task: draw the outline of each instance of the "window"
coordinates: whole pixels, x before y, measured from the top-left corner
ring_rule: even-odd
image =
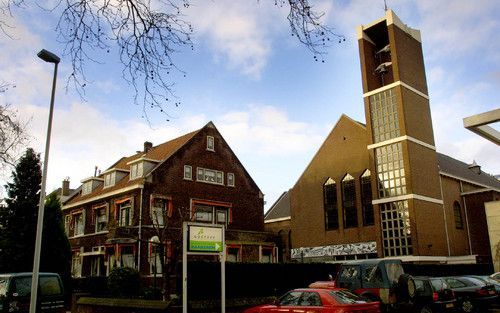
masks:
[[[455,221],[455,225],[456,229],[463,229],[464,227],[462,216],[461,207],[458,201],[455,201],[453,205],[454,217]]]
[[[216,224],[228,225],[231,221],[230,220],[230,207],[214,205],[200,204],[194,203],[194,211],[193,220],[197,222]]]
[[[71,273],[73,277],[81,277],[81,261],[80,252],[78,251],[74,251],[72,255]]]
[[[138,162],[130,165],[130,180],[135,179],[143,176],[143,162]]]
[[[83,182],[82,189],[82,195],[86,195],[91,193],[92,191],[92,181],[88,181],[84,183]]]
[[[114,172],[109,173],[104,176],[104,188],[109,187],[115,185],[116,172],[112,171]]]
[[[342,181],[342,198],[344,218],[344,228],[348,228],[357,227],[357,216],[356,203],[355,180],[350,174],[346,174]]]
[[[230,246],[227,248],[226,257],[226,261],[229,262],[238,262],[241,260],[240,253],[240,246]]]
[[[40,294],[42,296],[49,296],[60,295],[64,292],[61,289],[61,285],[57,276],[40,276],[39,278]]]
[[[380,205],[381,212],[382,232],[383,245],[385,257],[394,256],[412,255],[412,247],[410,223],[408,205],[408,201],[396,201],[398,202],[385,203]]]
[[[102,275],[103,265],[103,259],[102,255],[97,255],[99,256],[92,256],[91,259],[91,269],[90,276],[97,277],[95,276],[100,276]]]
[[[273,263],[273,247],[261,247],[260,260],[261,263]]]
[[[198,167],[197,170],[197,181],[202,182],[214,184],[223,185],[224,183],[224,179],[223,177],[224,175],[222,171],[217,171],[215,170],[202,168]]]
[[[164,226],[166,217],[171,217],[172,211],[171,203],[168,199],[164,197],[155,196],[151,195],[151,216],[152,222],[154,226]]]
[[[154,236],[150,239],[149,244],[149,257],[150,271],[151,275],[162,274],[162,265],[161,258],[160,249],[163,249],[163,245],[160,242],[158,236]]]
[[[370,96],[370,109],[372,125],[373,137],[374,143],[382,142],[400,136],[400,130],[398,118],[397,103],[394,89],[390,89]]]
[[[135,261],[134,250],[132,246],[122,246],[120,255],[121,257],[121,267],[126,267],[135,268]]]
[[[293,291],[289,292],[280,298],[279,303],[282,306],[297,306],[299,302],[300,297],[302,293],[297,291]]]
[[[65,215],[64,222],[65,232],[68,237],[69,235],[69,231],[71,227],[71,215],[69,214],[67,215]]]
[[[184,179],[187,180],[192,180],[192,167],[188,165],[185,165],[184,168]]]
[[[83,212],[73,213],[73,222],[74,236],[84,235],[84,219]]]
[[[12,293],[13,294],[17,294],[18,297],[29,297],[31,293],[31,289],[32,277],[16,277],[13,281],[13,286],[11,287]]]
[[[321,302],[319,294],[316,292],[303,292],[303,293],[300,299],[299,306],[322,306],[322,302]]]
[[[102,232],[107,230],[108,214],[107,209],[108,209],[107,205],[103,206],[97,207],[93,210],[94,215],[95,227],[95,232]]]
[[[371,173],[368,169],[361,175],[361,200],[362,204],[363,222],[364,226],[374,225],[374,211],[372,203],[371,175]]]
[[[377,178],[379,197],[381,198],[398,196],[406,194],[406,184],[402,145],[400,141],[399,143],[392,144],[380,147],[375,149],[375,160],[377,168]]]
[[[227,176],[227,186],[234,187],[235,185],[235,178],[234,173],[228,173]]]
[[[210,151],[215,151],[214,137],[212,136],[207,136],[207,150]]]
[[[119,226],[131,226],[132,224],[132,216],[133,218],[132,209],[132,203],[130,199],[129,199],[118,204],[119,220]]]
[[[336,188],[336,183],[333,179],[329,178],[325,183],[323,187],[324,199],[325,221],[325,226],[327,230],[338,229],[339,225],[338,220],[337,195]]]

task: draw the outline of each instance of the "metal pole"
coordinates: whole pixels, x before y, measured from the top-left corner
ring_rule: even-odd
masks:
[[[36,309],[38,285],[38,277],[39,271],[42,236],[43,225],[44,209],[45,193],[47,172],[51,133],[53,112],[55,94],[58,63],[55,63],[50,105],[46,140],[45,152],[42,175],[41,189],[38,210],[37,226],[35,246],[34,254],[32,284],[31,289],[30,313],[35,313]]]
[[[183,290],[182,297],[183,309],[182,313],[187,313],[187,302],[188,304],[187,297],[187,240],[188,225],[185,221],[183,224],[183,249],[182,264],[183,274],[182,272]]]
[[[222,231],[222,251],[220,255],[221,269],[221,313],[225,313],[226,306],[225,283],[225,265],[226,255],[225,234],[225,230],[223,226]]]

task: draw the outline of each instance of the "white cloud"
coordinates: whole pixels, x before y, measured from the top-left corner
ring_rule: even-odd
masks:
[[[262,71],[265,67],[271,53],[272,31],[276,30],[275,17],[279,15],[280,11],[269,4],[250,1],[221,0],[216,2],[208,1],[199,1],[193,4],[189,13],[194,25],[195,31],[199,38],[206,41],[215,53],[215,57],[222,64],[227,63],[228,67],[240,71],[244,74],[259,80]],[[286,24],[284,19],[279,21]]]

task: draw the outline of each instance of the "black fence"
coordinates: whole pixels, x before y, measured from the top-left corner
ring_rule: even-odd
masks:
[[[336,264],[316,263],[295,263],[273,264],[251,263],[226,263],[226,295],[227,299],[260,297],[279,296],[291,289],[305,287],[315,281],[328,280],[329,275],[335,276],[340,265]],[[220,263],[214,262],[201,262],[196,261],[188,263],[188,297],[193,300],[214,299],[220,298],[221,282],[220,283],[221,272]],[[468,275],[474,274],[479,275],[491,274],[493,270],[492,264],[466,264],[452,265],[420,264],[403,264],[405,271],[414,276],[445,276]],[[104,296],[108,293],[106,277],[77,278],[73,280],[73,292],[81,292],[96,296]],[[176,283],[178,295],[182,293],[182,272],[178,271]],[[157,287],[161,286],[160,277],[157,282]],[[151,288],[145,284],[145,289]]]

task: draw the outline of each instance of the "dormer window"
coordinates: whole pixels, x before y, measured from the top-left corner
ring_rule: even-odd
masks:
[[[115,185],[116,177],[116,172],[112,172],[107,174],[104,176],[104,188],[109,187]]]
[[[215,151],[214,137],[212,136],[207,136],[207,150],[210,151]]]
[[[143,162],[136,162],[138,163],[131,164],[130,167],[130,177],[131,181],[133,179],[139,178],[143,176]]]
[[[85,182],[82,186],[82,195],[86,195],[91,193],[92,191],[92,181],[87,181],[89,182]]]

